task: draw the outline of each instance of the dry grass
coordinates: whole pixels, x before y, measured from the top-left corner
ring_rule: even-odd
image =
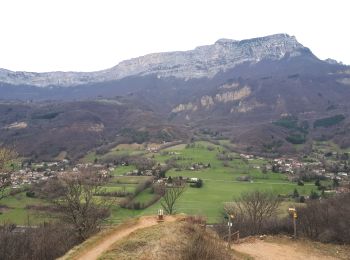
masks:
[[[134,225],[138,222],[139,218],[133,218],[135,219],[130,219],[121,224],[111,228],[106,228],[95,235],[81,244],[77,246],[72,249],[64,256],[58,259],[64,260],[62,259],[75,259],[82,255],[92,247],[98,243],[102,241],[111,235],[119,230],[123,230]]]
[[[165,259],[169,260],[186,259],[196,260],[197,259],[218,259],[222,260],[229,259],[238,259],[233,257],[232,251],[227,249],[224,243],[221,242],[220,239],[210,232],[206,231],[198,225],[195,225],[186,221],[181,222],[165,223],[152,227],[143,229],[133,233],[126,238],[115,243],[112,248],[99,258],[104,260],[113,259],[131,259],[156,260]],[[248,258],[239,258],[243,260]]]

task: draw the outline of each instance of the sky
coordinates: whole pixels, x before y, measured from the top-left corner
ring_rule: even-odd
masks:
[[[221,38],[240,40],[278,33],[285,33],[296,36],[297,40],[310,49],[321,59],[332,58],[350,65],[350,0],[193,0],[29,0],[0,0],[0,67],[17,71],[94,71],[108,68],[116,65],[123,60],[157,52],[189,50],[201,45],[209,45]]]

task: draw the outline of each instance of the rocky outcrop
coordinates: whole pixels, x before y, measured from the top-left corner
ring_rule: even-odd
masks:
[[[225,103],[243,100],[251,95],[251,89],[248,85],[234,91],[228,91],[221,93],[219,93],[214,96],[210,96],[206,95],[201,97],[198,102],[192,103],[192,102],[185,104],[180,104],[174,108],[172,110],[173,113],[179,113],[184,111],[188,112],[189,111],[195,112],[196,111],[200,108],[208,109],[219,103]],[[243,108],[240,108],[239,112],[244,112],[244,110],[250,111],[249,110],[249,108],[245,107],[246,108],[241,107]],[[239,88],[239,85],[234,85],[233,84],[234,88]],[[197,103],[198,105],[195,104]],[[231,112],[233,111],[232,109]]]
[[[233,107],[230,112],[233,113],[246,113],[252,111],[257,108],[262,107],[265,105],[256,101],[254,101],[246,103],[241,101],[239,103],[237,107]]]
[[[251,94],[251,91],[249,87],[247,86],[246,86],[241,89],[236,91],[225,92],[220,94],[216,94],[215,99],[216,101],[225,103],[233,101],[240,100],[247,97]]]
[[[190,102],[191,103],[185,104],[180,104],[176,107],[173,109],[172,110],[173,113],[176,113],[184,111],[195,111],[199,108],[197,106]]]
[[[210,108],[210,107],[214,105],[214,102],[212,97],[210,96],[203,96],[200,101],[202,107]]]

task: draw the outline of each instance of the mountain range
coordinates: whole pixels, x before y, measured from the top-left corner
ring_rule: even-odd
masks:
[[[305,153],[311,149],[313,140],[330,140],[345,148],[350,146],[350,139],[347,133],[349,129],[350,67],[329,59],[324,61],[317,58],[312,51],[298,42],[295,37],[283,33],[269,36],[239,41],[225,39],[221,39],[210,45],[197,47],[193,50],[151,54],[121,62],[113,68],[95,72],[50,72],[46,73],[18,72],[0,69],[0,89],[1,97],[0,110],[2,117],[0,124],[0,142],[6,143],[16,142],[20,150],[26,157],[34,152],[40,157],[46,154],[53,158],[64,151],[70,158],[78,158],[84,152],[111,143],[119,142],[126,129],[133,129],[135,135],[146,132],[149,137],[142,141],[161,141],[197,138],[230,139],[234,149],[267,154],[273,156],[285,153],[296,153],[301,146]],[[79,156],[73,146],[85,148],[79,149]],[[52,139],[52,134],[61,137]],[[135,141],[129,136],[127,141]]]

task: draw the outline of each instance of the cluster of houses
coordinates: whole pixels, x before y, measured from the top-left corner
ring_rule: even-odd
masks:
[[[308,173],[321,177],[329,179],[336,179],[339,181],[345,181],[350,180],[350,174],[346,172],[342,171],[331,172],[326,169],[322,162],[318,161],[305,163],[292,158],[279,158],[273,160],[270,167],[272,171],[277,172],[284,173],[292,175],[296,175],[299,174],[301,169],[307,169]]]
[[[57,162],[46,162],[38,164],[25,164],[23,168],[12,173],[11,177],[12,188],[19,188],[21,185],[38,183],[42,181],[45,181],[61,172],[65,171],[69,162],[68,160],[64,160]]]
[[[279,159],[274,159],[271,166],[271,170],[272,170],[275,172],[288,173],[293,174],[297,172],[297,170],[303,167],[303,163],[300,162],[295,159],[291,158],[277,158]]]
[[[114,167],[106,167],[106,165],[98,164],[87,163],[81,164],[76,164],[72,169],[68,160],[64,160],[57,162],[45,162],[37,164],[25,165],[22,169],[15,171],[11,174],[11,182],[13,188],[18,188],[22,186],[22,185],[38,183],[43,181],[47,181],[48,179],[53,177],[64,173],[68,170],[75,172],[79,172],[85,169],[91,168],[96,169],[99,174],[103,177],[107,177],[115,170]]]

